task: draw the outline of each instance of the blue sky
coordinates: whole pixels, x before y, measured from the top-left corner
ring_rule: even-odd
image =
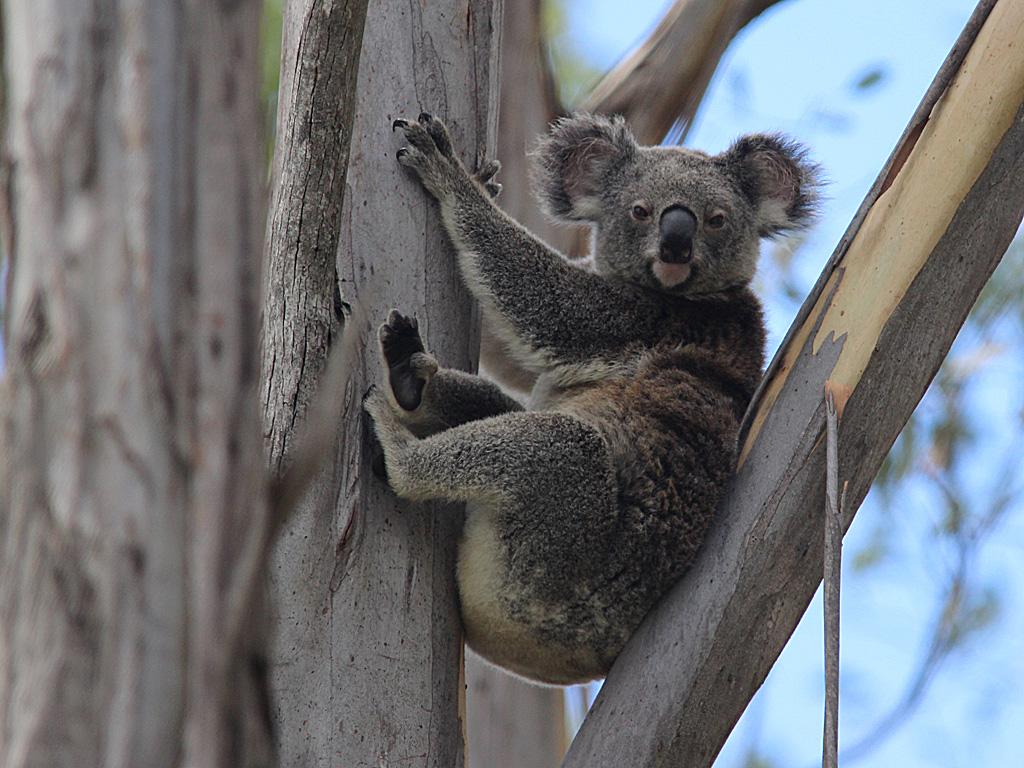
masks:
[[[726,54],[686,142],[709,151],[720,150],[742,133],[771,130],[787,131],[808,145],[830,179],[821,221],[794,259],[801,296],[788,299],[763,281],[774,349],[899,136],[975,5],[968,0],[787,0],[767,12],[741,34]],[[929,623],[951,559],[929,534],[936,522],[934,488],[910,485],[897,505],[886,506],[870,495],[846,538],[843,594],[841,744],[856,741],[900,696],[929,636]],[[879,748],[852,765],[918,768],[1024,764],[1024,743],[1019,736],[1024,717],[1024,667],[1019,650],[1024,631],[1024,524],[1020,510],[1013,510],[995,538],[982,551],[977,568],[983,582],[999,585],[1003,606],[998,620],[942,665],[921,708]],[[821,599],[817,596],[770,676],[716,763],[723,768],[739,767],[752,744],[777,766],[820,766],[822,699]],[[570,44],[595,70],[604,71],[648,33],[671,0],[567,0],[568,30],[556,44]],[[991,481],[985,469],[1016,435],[1004,416],[1007,394],[1019,400],[1024,363],[1008,358],[986,368],[985,376],[971,383],[972,414],[982,429],[985,447],[976,451],[977,484]],[[848,564],[879,529],[889,537],[891,556],[870,571],[854,573]],[[882,75],[873,88],[857,89],[856,83],[875,70]]]

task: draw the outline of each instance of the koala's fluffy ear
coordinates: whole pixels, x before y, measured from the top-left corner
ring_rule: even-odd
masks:
[[[729,172],[736,178],[743,193],[755,205],[759,235],[770,236],[807,227],[815,217],[819,189],[821,185],[818,166],[808,160],[806,148],[780,134],[751,135],[740,138],[720,157]]]
[[[542,139],[534,153],[534,183],[536,192],[543,207],[552,216],[565,219],[594,221],[601,215],[599,198],[606,172],[619,164],[633,158],[637,150],[637,143],[622,117],[609,118],[578,112],[570,117],[560,119],[554,123],[548,135]]]

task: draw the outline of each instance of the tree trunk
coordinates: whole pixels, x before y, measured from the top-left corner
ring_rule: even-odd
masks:
[[[245,766],[271,763],[258,635],[249,634],[253,554],[263,541],[268,520],[256,406],[259,245],[263,229],[261,116],[258,92],[258,2],[71,4],[50,0],[12,0],[4,5],[7,100],[3,225],[10,275],[0,463],[0,760],[3,766]]]
[[[979,292],[1012,239],[1024,212],[1024,51],[1019,44],[1024,7],[1014,0],[986,1],[979,6],[778,352],[749,414],[737,476],[695,567],[649,616],[619,657],[564,763],[566,767],[709,765],[784,646],[821,580],[825,478],[823,386],[829,381],[840,405],[839,479],[849,481],[846,527],[882,461],[926,389]]]
[[[278,545],[271,574],[277,611],[272,675],[283,765],[388,765],[461,766],[465,759],[460,718],[462,646],[454,585],[454,549],[462,516],[457,506],[402,504],[370,473],[360,399],[369,384],[380,379],[375,328],[391,306],[418,315],[427,343],[445,365],[473,370],[479,341],[475,321],[435,206],[393,158],[400,142],[390,129],[393,118],[428,110],[447,120],[456,146],[470,166],[493,152],[496,120],[499,2],[477,0],[400,6],[378,0],[369,3],[358,78],[352,151],[341,218],[338,264],[342,297],[360,303],[369,318],[369,327],[356,329],[367,341],[352,375],[338,461],[316,482]],[[296,300],[297,284],[283,281],[286,301]],[[305,328],[296,324],[291,338],[302,339]],[[283,196],[277,205],[296,205]]]
[[[564,756],[568,743],[564,698],[566,689],[535,685],[492,666],[473,653],[469,653],[466,658],[468,743],[470,768],[545,768],[558,765]]]

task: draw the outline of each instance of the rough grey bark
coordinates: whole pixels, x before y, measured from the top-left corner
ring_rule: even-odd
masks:
[[[288,0],[282,11],[282,47],[271,205],[267,228],[265,262],[267,289],[263,312],[261,401],[268,457],[273,471],[280,471],[291,455],[297,425],[301,423],[327,358],[328,350],[342,323],[336,303],[336,257],[355,104],[355,88],[368,0]]]
[[[710,766],[722,743],[782,649],[821,580],[825,480],[823,383],[830,378],[841,409],[839,479],[849,481],[846,528],[889,448],[931,380],[981,288],[1011,241],[1024,211],[1024,56],[1012,38],[1024,20],[1020,3],[982,1],[801,312],[749,412],[740,469],[697,564],[643,624],[616,663],[566,759],[564,766]]]
[[[276,611],[272,678],[283,765],[303,766],[461,766],[465,760],[460,719],[462,648],[454,584],[454,549],[462,514],[455,506],[402,504],[370,473],[360,399],[369,384],[380,380],[376,328],[391,306],[418,315],[427,343],[445,365],[474,369],[478,342],[476,322],[433,203],[393,158],[400,141],[390,131],[393,118],[428,110],[446,119],[456,146],[470,166],[495,149],[500,2],[485,0],[401,5],[375,0],[368,7],[358,79],[353,139],[339,239],[338,264],[342,297],[363,307],[369,322],[359,331],[367,341],[347,392],[349,416],[341,426],[339,457],[317,482],[285,531],[276,551],[271,576]]]
[[[257,57],[259,2],[249,0],[230,3],[123,2],[116,4],[70,4],[52,0],[12,0],[4,5],[7,100],[3,233],[10,267],[0,466],[0,752],[3,766],[251,766],[271,763],[259,640],[246,632],[254,584],[249,566],[267,523],[256,393],[259,253],[263,227],[262,150]]]

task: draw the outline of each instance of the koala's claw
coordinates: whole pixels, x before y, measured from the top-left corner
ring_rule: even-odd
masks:
[[[476,180],[481,183],[485,183],[491,180],[501,169],[501,162],[495,159],[490,159],[483,162],[480,168],[475,175]]]
[[[478,183],[482,185],[492,199],[498,197],[502,190],[502,185],[492,180],[495,175],[500,171],[501,165],[499,161],[493,159],[484,161],[478,171],[474,174],[474,178]]]
[[[392,130],[399,128],[403,130],[411,146],[427,156],[436,152],[449,159],[453,157],[452,144],[446,127],[443,122],[426,112],[422,112],[416,121],[403,118],[396,118],[392,124]]]
[[[386,324],[381,328],[401,332],[418,332],[418,319],[414,316],[404,316],[396,309],[392,309],[389,313]]]
[[[386,322],[379,328],[379,337],[384,358],[388,368],[389,383],[395,400],[402,409],[412,411],[419,407],[426,384],[439,368],[436,360],[426,352],[418,330],[418,323],[415,317],[408,317],[393,309]]]

